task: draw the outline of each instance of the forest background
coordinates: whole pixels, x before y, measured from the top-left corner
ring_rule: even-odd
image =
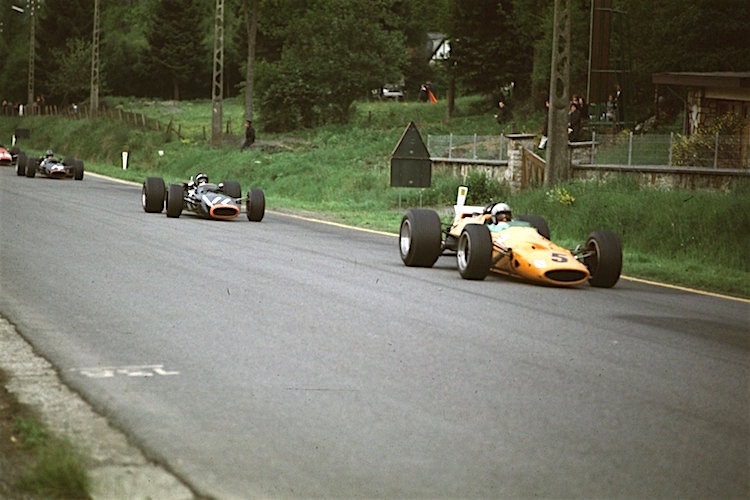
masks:
[[[260,114],[255,126],[273,132],[349,121],[356,102],[387,83],[402,83],[408,99],[416,99],[420,85],[430,80],[439,98],[444,97],[449,84],[455,84],[455,95],[486,95],[488,106],[496,105],[498,98],[511,98],[515,108],[541,109],[549,88],[553,0],[225,0],[223,97],[243,96],[248,58],[249,23],[246,15],[258,1],[252,101]],[[146,97],[180,100],[211,97],[213,62],[215,2],[210,0],[100,0],[100,95]],[[612,39],[613,51],[625,58],[629,71],[625,96],[647,116],[653,97],[652,73],[670,71],[734,71],[750,69],[750,3],[745,0],[613,0],[613,8],[622,15]],[[35,93],[48,103],[63,107],[87,102],[90,92],[94,0],[34,0],[36,25],[35,58]],[[16,104],[26,102],[28,76],[30,0],[0,0],[0,98]],[[587,86],[591,0],[571,0],[571,93],[585,94]],[[451,43],[450,58],[430,65],[430,33],[443,33]],[[664,97],[680,106],[678,95],[668,92]]]

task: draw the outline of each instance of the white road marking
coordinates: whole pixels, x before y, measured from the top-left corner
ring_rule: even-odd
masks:
[[[165,376],[178,375],[180,371],[166,370],[161,363],[156,365],[144,365],[132,366],[110,367],[99,367],[73,368],[69,370],[89,378],[112,378],[117,376],[140,377],[151,377],[155,375]]]

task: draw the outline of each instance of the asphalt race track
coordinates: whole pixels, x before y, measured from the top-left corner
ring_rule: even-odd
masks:
[[[492,277],[480,283],[461,280],[453,258],[442,256],[434,269],[405,268],[399,258],[396,236],[365,232],[269,212],[260,224],[242,218],[225,222],[143,213],[139,187],[87,175],[82,182],[19,177],[7,167],[0,170],[0,313],[102,414],[200,494],[217,498],[280,497],[578,497],[747,498],[750,457],[750,303],[623,280],[613,289],[539,287]]]

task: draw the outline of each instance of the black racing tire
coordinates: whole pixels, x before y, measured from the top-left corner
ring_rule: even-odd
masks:
[[[147,177],[143,183],[142,192],[142,205],[146,213],[160,213],[163,211],[165,198],[165,184],[163,179],[158,177]]]
[[[30,158],[26,160],[25,175],[28,178],[35,178],[36,171],[39,161],[38,159]]]
[[[514,218],[517,220],[524,221],[530,223],[537,231],[540,235],[549,240],[551,240],[551,233],[548,224],[546,220],[543,216],[535,215],[520,215]]]
[[[223,181],[223,193],[230,197],[237,199],[242,197],[241,190],[241,186],[239,182],[233,181]]]
[[[20,148],[16,146],[12,146],[9,150],[9,153],[16,156],[20,154],[21,152]]]
[[[246,195],[246,212],[248,220],[255,222],[259,222],[263,219],[265,211],[265,199],[264,190],[257,188],[251,188]]]
[[[76,160],[75,163],[75,168],[74,179],[77,180],[82,180],[84,176],[84,162],[81,160]]]
[[[489,272],[492,260],[492,239],[488,227],[483,224],[467,224],[461,234],[459,238],[456,256],[458,268],[462,278],[472,280],[483,280]]]
[[[442,228],[440,218],[436,211],[428,209],[408,209],[402,219],[399,234],[399,247],[401,258],[405,265],[411,267],[432,267],[440,256],[442,252]]]
[[[176,218],[180,216],[183,210],[184,198],[184,188],[182,184],[169,184],[167,191],[166,209],[166,213],[168,217]]]
[[[617,283],[621,274],[622,266],[622,246],[619,237],[613,232],[605,230],[591,232],[586,243],[586,252],[590,255],[584,258],[584,263],[590,273],[589,283],[594,287],[611,288]]]
[[[18,153],[15,167],[15,171],[17,176],[24,176],[27,162],[27,156],[23,153]]]
[[[76,164],[76,160],[73,158],[69,157],[65,157],[62,162],[64,166],[75,166]]]

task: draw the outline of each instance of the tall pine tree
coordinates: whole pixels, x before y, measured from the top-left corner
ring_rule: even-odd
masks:
[[[195,80],[205,81],[205,96],[209,96],[211,80],[212,61],[210,52],[203,42],[204,34],[203,30],[205,18],[214,19],[210,15],[212,6],[206,7],[206,3],[193,0],[159,0],[155,7],[152,25],[147,37],[150,48],[151,77],[155,77],[157,81],[153,80],[157,88],[163,88],[164,83],[171,85],[171,95],[174,100],[181,100],[181,85],[194,84]],[[198,95],[191,95],[187,97],[198,97]],[[163,79],[160,86],[158,79]]]

